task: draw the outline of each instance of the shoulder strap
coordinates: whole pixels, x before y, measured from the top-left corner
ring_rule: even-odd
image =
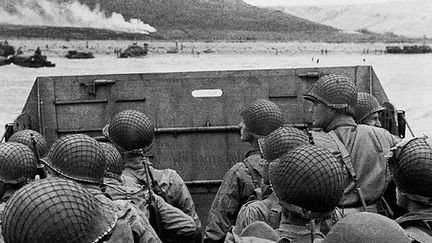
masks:
[[[432,232],[428,230],[420,228],[414,227],[409,227],[405,229],[405,230],[410,238],[414,240],[417,242],[423,243],[432,242],[432,235],[431,237]]]
[[[261,185],[261,181],[262,175],[255,169],[253,167],[250,160],[249,161],[249,157],[247,157],[247,158],[243,160],[243,162],[247,168],[251,176],[255,189],[256,190],[254,190],[257,195],[258,199],[262,199]]]
[[[334,130],[333,130],[328,133],[332,138],[335,142],[341,154],[342,160],[342,161],[346,167],[351,177],[356,185],[357,187],[358,180],[357,182],[357,177],[353,166],[352,164],[351,157],[345,146],[342,142],[341,140]]]
[[[354,167],[352,163],[350,154],[347,150],[345,145],[343,144],[339,134],[335,133],[337,132],[333,130],[328,133],[332,138],[335,142],[340,152],[342,157],[342,161],[347,169],[354,183],[360,200],[364,211],[367,211],[367,207],[365,199],[361,188],[358,182]]]

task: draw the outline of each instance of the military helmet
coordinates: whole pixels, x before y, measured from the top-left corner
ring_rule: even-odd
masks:
[[[264,158],[268,161],[272,161],[276,159],[290,150],[299,146],[308,144],[308,136],[302,131],[296,128],[290,127],[282,127],[275,130],[269,134],[264,138],[263,146],[262,150]]]
[[[344,188],[345,172],[343,168],[334,156],[327,149],[312,145],[304,145],[291,150],[270,164],[269,176],[275,192],[280,201],[298,206],[313,212],[320,212],[324,213],[333,210],[342,197]]]
[[[105,143],[101,142],[102,143],[99,143],[104,152],[106,160],[106,173],[112,173],[112,174],[120,176],[123,172],[124,162],[120,153],[115,146],[109,143]]]
[[[104,151],[96,140],[87,135],[81,134],[75,134],[73,135],[67,135],[59,138],[51,147],[46,156],[42,160],[46,165],[64,177],[81,182],[94,183],[99,184],[103,182],[104,172],[105,174],[106,163]]]
[[[432,180],[432,142],[430,138],[415,138],[402,147],[399,155],[393,163],[390,163],[390,168],[392,172],[399,191],[407,193],[432,198],[432,186],[431,188]]]
[[[5,242],[10,243],[18,243],[37,242],[41,243],[58,242],[97,242],[112,231],[117,221],[117,216],[114,210],[104,205],[88,191],[73,181],[56,178],[50,178],[31,183],[18,190],[8,201],[5,207],[3,222],[1,226]]]
[[[143,113],[139,111],[133,110],[125,110],[115,115],[109,124],[108,130],[109,140],[117,146],[127,151],[132,151],[132,150],[145,148],[151,145],[154,137],[154,127],[149,118]]]
[[[381,111],[386,109],[380,105],[378,101],[375,97],[368,93],[362,92],[358,92],[357,104],[355,108],[354,118],[357,123],[359,123],[372,114]]]
[[[367,243],[371,242],[394,243],[410,243],[411,241],[406,234],[403,228],[394,221],[386,217],[376,213],[361,212],[359,213],[351,214],[342,219],[332,228],[323,241],[323,243],[339,243],[343,242],[348,243]]]
[[[34,179],[37,173],[37,164],[35,156],[31,150],[26,146],[20,143],[12,142],[6,142],[4,143],[0,143],[0,181],[10,184],[16,184],[25,182],[29,180]]]
[[[274,130],[282,126],[283,126],[284,120],[282,112],[278,106],[272,102],[268,100],[264,99],[259,99],[244,107],[240,114],[243,118],[244,122],[251,133],[257,134],[258,135],[265,136]]]
[[[355,85],[351,82],[349,78],[345,76],[336,74],[331,74],[319,78],[305,94],[303,94],[304,99],[309,100],[314,102],[318,101],[323,103],[329,107],[343,112],[349,115],[354,115],[354,111],[357,101],[357,91]]]
[[[11,142],[16,142],[21,143],[27,146],[28,147],[35,153],[33,142],[31,138],[32,134],[36,143],[36,147],[38,151],[39,156],[44,156],[48,150],[49,149],[46,141],[44,137],[39,133],[35,131],[28,129],[24,129],[26,130],[22,130],[18,131],[11,136],[8,141]]]

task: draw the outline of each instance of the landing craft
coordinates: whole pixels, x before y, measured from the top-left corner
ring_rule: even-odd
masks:
[[[82,51],[84,52],[79,52],[76,50],[70,50],[69,49],[68,54],[65,55],[66,58],[71,59],[87,59],[94,58],[94,56],[92,52],[88,52]]]
[[[247,145],[239,140],[240,120],[239,107],[258,98],[266,98],[277,104],[284,113],[286,125],[304,129],[312,123],[312,117],[309,111],[310,104],[301,97],[318,78],[326,74],[336,73],[348,76],[356,85],[359,91],[373,94],[381,104],[387,104],[392,107],[379,80],[371,66],[252,70],[188,72],[125,74],[45,77],[38,77],[35,82],[20,115],[13,124],[7,124],[6,140],[13,132],[27,128],[36,130],[44,136],[49,144],[65,134],[84,133],[103,141],[102,129],[116,113],[126,109],[135,109],[146,113],[151,119],[156,129],[156,137],[153,147],[147,154],[156,168],[171,168],[176,170],[186,182],[195,202],[197,211],[204,226],[213,199],[224,175],[235,163],[243,160],[243,155],[248,149]],[[392,133],[404,137],[405,125],[402,118],[403,112],[388,111],[382,118],[382,125]]]
[[[132,45],[127,48],[127,49],[120,53],[119,57],[122,58],[133,57],[146,56],[148,52],[148,44],[146,43],[144,43],[143,47],[139,46],[137,43],[133,43]]]

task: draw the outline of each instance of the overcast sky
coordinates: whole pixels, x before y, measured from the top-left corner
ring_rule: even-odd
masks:
[[[388,2],[393,0],[243,0],[243,1],[252,5],[259,6],[273,6],[280,5],[285,6],[292,5],[290,6],[305,5],[319,5],[340,4],[346,4],[367,3]],[[398,0],[394,0],[392,1],[396,1]]]

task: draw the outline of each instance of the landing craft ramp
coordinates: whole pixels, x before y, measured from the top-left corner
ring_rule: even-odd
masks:
[[[310,105],[302,98],[302,94],[322,75],[336,73],[349,76],[360,91],[371,93],[382,103],[389,101],[372,67],[367,65],[347,67],[253,70],[126,74],[42,77],[36,79],[20,117],[15,121],[15,129],[29,128],[40,131],[51,145],[57,138],[65,134],[82,133],[98,138],[102,138],[102,129],[116,113],[126,109],[136,109],[149,115],[156,129],[155,143],[148,154],[156,168],[174,168],[187,183],[196,204],[198,213],[204,226],[210,205],[224,175],[235,163],[243,160],[243,155],[249,147],[239,139],[240,107],[258,98],[266,98],[277,104],[284,113],[286,126],[305,127],[312,122],[309,110]]]

